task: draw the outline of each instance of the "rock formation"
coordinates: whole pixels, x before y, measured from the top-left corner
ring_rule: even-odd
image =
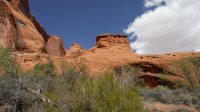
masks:
[[[47,43],[46,48],[47,54],[55,56],[57,56],[61,57],[65,56],[66,52],[64,47],[64,43],[62,39],[58,36],[54,35],[55,36],[51,36]]]
[[[41,27],[37,21],[30,13],[28,2],[28,0],[15,0],[9,1],[5,0],[1,0],[0,3],[0,33],[1,31],[0,38],[0,44],[1,46],[9,48],[14,51],[34,52],[43,52],[45,51],[46,41],[48,40],[48,36],[44,29]]]
[[[80,44],[76,43],[74,43],[71,47],[69,51],[68,51],[66,56],[71,58],[75,58],[80,56],[85,52],[85,48],[84,50],[83,48]]]
[[[100,49],[113,47],[120,46],[119,50],[120,49],[127,50],[131,52],[131,48],[129,43],[128,38],[126,35],[122,35],[118,34],[117,35],[113,34],[108,34],[110,33],[106,34],[97,35],[96,40],[95,48],[100,48]]]
[[[14,16],[12,15],[12,11],[9,6],[6,2],[1,0],[0,3],[0,45],[3,47],[9,48],[13,50],[15,50],[16,49],[18,36],[17,25],[16,25]]]
[[[13,8],[17,10],[17,9],[24,13],[26,16],[30,16],[31,15],[30,11],[29,4],[28,0],[6,0],[10,2],[13,7]]]
[[[118,71],[124,66],[130,66],[140,68],[142,72],[132,75],[138,75],[148,86],[153,88],[160,85],[166,86],[171,88],[180,87],[187,87],[191,89],[192,85],[190,81],[192,78],[192,83],[195,83],[195,86],[200,87],[200,78],[197,74],[197,70],[190,62],[192,71],[189,76],[183,75],[186,72],[183,70],[177,70],[173,63],[185,58],[192,57],[196,57],[200,58],[200,52],[196,53],[192,52],[176,53],[157,55],[139,55],[132,52],[130,46],[129,41],[126,35],[114,34],[105,34],[97,35],[95,45],[91,49],[87,50],[83,48],[80,44],[74,43],[68,51],[65,50],[63,41],[60,37],[55,35],[51,36],[48,35],[45,30],[31,13],[28,4],[28,0],[0,0],[0,47],[10,48],[11,52],[15,56],[17,61],[20,65],[21,70],[25,72],[33,69],[35,65],[39,63],[44,64],[48,62],[50,58],[53,62],[56,68],[57,72],[61,72],[63,61],[71,62],[75,62],[80,59],[84,59],[82,63],[87,65],[90,74],[94,76],[99,75],[104,71],[113,70]],[[0,112],[2,109],[0,104],[0,106]]]
[[[60,64],[58,63],[64,60],[72,62],[74,61],[74,58],[84,58],[86,61],[83,63],[87,65],[91,74],[96,75],[104,71],[112,69],[118,69],[122,66],[127,65],[139,67],[144,71],[138,76],[141,78],[151,87],[155,87],[161,85],[172,87],[178,82],[188,82],[186,77],[183,76],[181,72],[177,73],[172,72],[168,67],[171,66],[170,64],[178,60],[188,57],[200,57],[200,53],[177,53],[158,55],[139,55],[132,52],[128,39],[126,35],[112,34],[106,34],[98,35],[96,39],[96,44],[91,49],[87,50],[83,49],[80,44],[73,44],[69,51],[66,53],[63,40],[58,36],[49,36],[44,29],[39,23],[34,16],[31,15],[28,3],[28,0],[0,0],[0,46],[11,49],[12,53],[15,55],[23,70],[29,70],[33,68],[37,63],[43,63],[47,62],[48,55],[52,55],[51,58],[59,70]],[[162,73],[166,73],[168,75],[163,76]],[[195,74],[193,77],[196,78]]]

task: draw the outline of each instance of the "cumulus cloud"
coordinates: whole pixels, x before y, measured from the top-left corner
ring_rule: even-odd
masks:
[[[148,10],[134,20],[128,27],[128,28],[124,30],[127,34],[131,35],[131,38],[136,38],[136,41],[132,42],[131,41],[131,46],[137,53],[141,54],[166,53],[171,52],[194,51],[198,51],[200,48],[200,0],[145,0],[144,5],[146,8]]]

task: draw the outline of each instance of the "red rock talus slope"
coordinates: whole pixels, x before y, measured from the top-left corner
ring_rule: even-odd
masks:
[[[52,36],[51,36],[47,43],[46,48],[47,54],[55,56],[60,56],[61,57],[65,56],[66,52],[64,47],[64,43],[62,39],[58,36],[54,36],[56,35]]]

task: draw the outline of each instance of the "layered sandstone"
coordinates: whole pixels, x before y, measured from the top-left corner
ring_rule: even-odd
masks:
[[[1,0],[0,3],[0,27],[0,45],[4,47],[9,48],[14,51],[34,52],[43,52],[45,51],[46,41],[48,40],[48,36],[44,29],[40,26],[36,19],[32,16],[31,16],[28,3],[28,0],[15,0],[9,1],[5,0]]]
[[[28,0],[7,0],[10,2],[14,9],[19,10],[25,14],[25,15],[29,16],[30,15],[30,11],[29,4]]]
[[[15,22],[15,19],[12,13],[12,11],[9,6],[5,1],[0,1],[0,46],[14,50],[15,50],[17,45],[18,33],[17,26]]]
[[[131,52],[131,49],[128,38],[126,35],[114,34],[108,34],[110,33],[106,34],[97,35],[96,40],[95,48],[105,49],[110,48],[119,47],[117,48],[116,49],[126,50],[130,52]]]
[[[140,68],[144,71],[137,75],[142,79],[144,79],[144,82],[151,87],[155,87],[161,85],[167,86],[172,88],[176,86],[181,86],[176,82],[184,82],[184,86],[188,86],[189,84],[186,77],[180,72],[175,74],[170,68],[172,63],[187,57],[200,57],[200,53],[195,53],[191,52],[187,53],[177,53],[158,55],[139,55],[135,53],[131,52],[127,37],[123,37],[123,38],[111,35],[111,37],[107,36],[99,38],[97,38],[97,42],[93,48],[89,50],[86,50],[81,47],[81,45],[74,43],[66,55],[62,39],[57,36],[53,36],[48,40],[47,47],[47,53],[53,56],[49,57],[51,58],[58,69],[59,70],[61,66],[60,66],[63,61],[73,62],[74,58],[79,59],[84,59],[84,64],[86,64],[89,69],[90,75],[97,75],[103,72],[111,69],[118,70],[125,65],[133,66],[139,68]],[[27,54],[22,55],[23,58],[21,63],[23,70],[28,70],[33,69],[34,65],[42,61],[43,63],[47,62],[48,55],[40,54],[34,54],[34,55],[25,53]],[[17,54],[18,61],[21,55]],[[105,46],[101,47],[98,47],[99,44]],[[58,55],[60,57],[54,57]],[[65,57],[60,58],[64,55]]]

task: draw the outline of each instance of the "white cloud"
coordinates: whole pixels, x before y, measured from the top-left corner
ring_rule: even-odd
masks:
[[[145,0],[144,4],[147,9],[147,11],[140,16],[135,19],[128,27],[124,32],[133,36],[137,36],[137,40],[136,41],[131,43],[132,48],[137,50],[137,53],[144,54],[155,53],[159,53],[176,52],[197,50],[200,49],[200,0]],[[165,5],[161,5],[162,2],[165,2]],[[155,9],[151,9],[151,7],[156,7]]]
[[[144,3],[145,7],[147,7],[148,8],[161,5],[162,2],[164,2],[164,0],[145,0],[145,5]]]

